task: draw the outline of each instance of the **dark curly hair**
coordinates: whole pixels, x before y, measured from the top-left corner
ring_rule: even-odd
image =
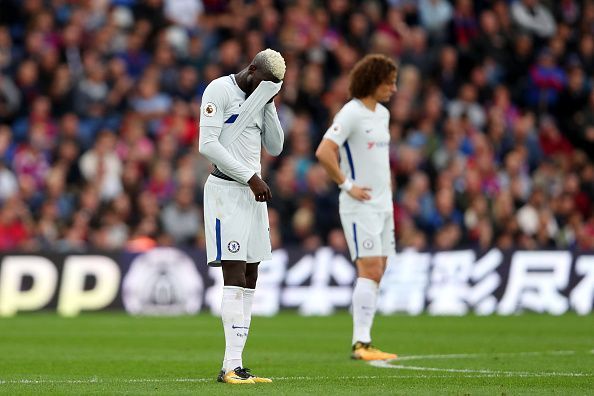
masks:
[[[397,73],[398,68],[395,62],[390,58],[384,55],[378,54],[371,54],[366,56],[358,62],[356,64],[350,74],[349,89],[350,95],[354,98],[363,98],[374,93],[378,86],[387,81],[393,73]]]

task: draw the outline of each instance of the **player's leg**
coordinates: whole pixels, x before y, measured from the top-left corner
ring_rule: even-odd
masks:
[[[381,212],[363,215],[351,214],[340,214],[351,256],[357,267],[357,277],[353,292],[352,303],[353,325],[353,336],[352,340],[353,350],[352,357],[356,359],[372,360],[396,358],[396,355],[384,353],[371,346],[371,330],[376,310],[380,282],[386,267],[386,257],[382,256],[382,232],[385,226]]]
[[[371,331],[377,307],[377,302],[379,291],[379,284],[385,270],[387,261],[387,257],[378,256],[361,258],[356,261],[357,271],[358,275],[353,293],[352,312],[353,310],[353,344],[351,357],[354,359],[369,360],[378,360],[395,359],[397,355],[384,352],[376,348],[371,345]]]
[[[393,213],[388,212],[378,214],[379,218],[373,219],[375,224],[380,226],[378,249],[373,250],[372,254],[378,254],[378,256],[366,257],[361,257],[357,262],[358,277],[354,292],[353,302],[353,310],[357,305],[355,300],[362,300],[365,304],[370,303],[371,309],[367,312],[360,312],[358,318],[362,319],[359,329],[353,332],[361,331],[361,333],[353,338],[365,338],[371,340],[370,334],[377,305],[378,291],[378,287],[382,277],[386,269],[388,256],[395,254],[395,241]],[[370,343],[355,342],[352,357],[358,359],[372,360],[379,359],[393,359],[397,357],[395,354],[387,353],[381,351],[376,348],[372,347]],[[354,319],[355,324],[358,321]]]
[[[247,341],[249,335],[249,331],[251,323],[251,316],[253,301],[256,285],[258,273],[258,266],[259,262],[254,263],[247,263],[245,273],[246,285],[244,289],[243,301],[244,315],[244,327],[247,327],[246,333],[248,334],[244,339],[244,346]]]
[[[251,316],[253,301],[258,275],[258,268],[259,262],[254,263],[247,263],[245,273],[246,285],[244,289],[244,297],[243,301],[244,311],[244,326],[248,328],[248,336],[251,322]],[[247,336],[245,342],[243,343],[247,342]]]
[[[206,234],[207,258],[209,265],[222,267],[224,282],[221,306],[221,315],[226,343],[223,367],[217,379],[218,381],[236,384],[255,383],[247,376],[242,373],[242,361],[243,341],[246,331],[244,327],[243,302],[243,294],[246,282],[245,276],[246,270],[246,251],[247,233],[245,229],[245,223],[250,221],[245,215],[249,210],[249,204],[245,203],[247,195],[244,190],[249,188],[237,187],[235,183],[216,178],[211,175],[205,185],[204,198],[204,214]]]
[[[243,297],[243,302],[244,326],[246,335],[243,339],[243,347],[245,347],[249,334],[251,322],[251,316],[253,301],[258,275],[258,268],[259,262],[247,263],[245,273],[245,285]],[[243,368],[243,374],[257,383],[264,383],[273,382],[270,379],[256,376],[250,372],[248,368]]]
[[[379,284],[384,271],[384,261],[382,257],[363,257],[356,260],[357,276],[353,292],[352,308],[353,314],[353,337],[352,341],[353,345],[358,342],[366,344],[371,343],[371,328],[373,324],[376,308]]]
[[[242,373],[243,366],[242,355],[245,342],[248,333],[248,329],[244,324],[244,290],[246,283],[246,265],[245,261],[232,261],[222,260],[222,267],[224,282],[221,309],[221,316],[223,324],[225,336],[225,355],[223,363],[222,376],[220,374],[218,378],[224,382],[235,383],[253,383],[248,376]]]
[[[369,217],[374,223],[361,228],[363,232],[372,230],[373,237],[365,236],[362,243],[361,257],[356,262],[358,277],[354,291],[353,302],[353,309],[361,307],[361,311],[354,313],[355,321],[353,342],[371,343],[371,330],[376,309],[379,284],[385,271],[387,263],[387,256],[395,253],[395,241],[393,216],[391,212],[377,214],[373,217]],[[354,301],[361,301],[360,305]],[[379,230],[379,234],[374,233]]]
[[[371,344],[371,330],[375,316],[379,286],[384,271],[383,258],[376,256],[373,257],[363,257],[356,260],[357,276],[353,292],[352,308],[353,318],[353,334],[352,343]]]
[[[243,300],[244,314],[244,326],[246,329],[246,336],[243,341],[245,346],[250,329],[251,323],[251,315],[253,302],[258,276],[259,263],[264,260],[269,260],[271,257],[271,248],[269,234],[269,226],[267,209],[266,204],[253,201],[253,214],[247,245],[247,261],[245,273],[245,284]],[[255,382],[262,383],[273,382],[270,379],[257,376],[249,372],[249,369],[244,369],[245,373]]]

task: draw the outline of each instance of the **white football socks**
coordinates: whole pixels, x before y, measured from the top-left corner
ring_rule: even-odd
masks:
[[[370,279],[358,277],[354,288],[352,300],[353,328],[353,337],[352,341],[353,345],[358,341],[366,343],[371,342],[371,329],[376,309],[376,305],[378,293],[378,283]]]
[[[245,288],[243,294],[243,303],[244,323],[244,327],[248,328],[246,331],[249,335],[249,330],[251,322],[253,299],[254,299],[255,289]],[[244,339],[244,346],[247,340],[247,335]]]
[[[228,372],[238,367],[243,367],[242,360],[242,353],[248,333],[248,329],[245,325],[244,314],[244,290],[242,287],[230,286],[224,286],[221,309],[221,315],[224,329],[226,345],[223,365],[223,369]]]

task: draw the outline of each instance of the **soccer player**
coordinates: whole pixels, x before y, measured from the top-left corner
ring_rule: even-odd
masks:
[[[387,102],[396,91],[397,66],[389,57],[374,54],[366,56],[356,64],[350,74],[349,89],[352,99],[338,112],[316,151],[316,157],[342,191],[339,198],[339,214],[352,259],[356,264],[358,276],[352,298],[353,330],[351,358],[365,360],[383,360],[396,358],[395,354],[383,352],[371,345],[371,329],[376,309],[378,286],[386,267],[388,255],[395,252],[395,242],[390,169],[389,164],[389,110],[380,103]]]
[[[268,186],[260,177],[261,166],[260,161],[262,144],[271,155],[278,156],[282,151],[284,136],[273,100],[280,89],[286,68],[284,59],[279,52],[267,49],[258,53],[249,66],[238,73],[218,78],[208,85],[203,96],[201,106],[199,148],[200,152],[216,166],[204,186],[204,214],[208,265],[222,267],[224,282],[221,310],[226,344],[223,366],[217,381],[233,384],[252,384],[258,382],[273,382],[269,379],[255,376],[243,366],[242,353],[249,333],[252,305],[258,273],[258,264],[263,260],[271,259],[271,245],[269,235],[269,223],[266,202],[271,199],[271,192]]]

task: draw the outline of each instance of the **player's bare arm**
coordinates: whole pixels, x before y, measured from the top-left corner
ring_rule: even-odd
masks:
[[[339,164],[339,148],[337,144],[331,140],[327,139],[323,139],[316,151],[316,157],[325,169],[332,180],[336,183],[352,197],[360,201],[365,201],[370,199],[371,197],[369,193],[371,188],[358,186],[353,183],[341,172]]]

